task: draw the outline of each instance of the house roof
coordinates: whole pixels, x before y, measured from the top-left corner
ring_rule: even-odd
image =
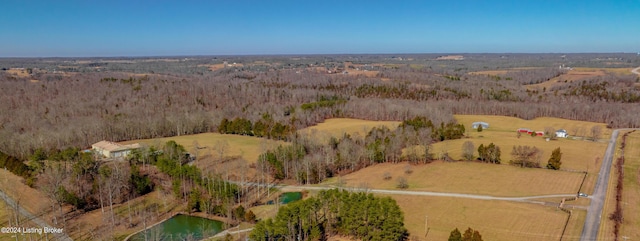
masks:
[[[137,143],[127,145],[123,145],[116,143],[104,140],[99,142],[92,145],[92,147],[97,149],[101,149],[112,152],[117,151],[121,151],[125,150],[136,149],[141,147],[141,145]]]

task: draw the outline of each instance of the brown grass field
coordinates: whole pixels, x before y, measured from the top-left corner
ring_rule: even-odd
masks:
[[[22,68],[13,68],[6,70],[7,73],[13,75],[14,75],[21,78],[28,77],[29,77],[29,74],[28,74],[26,69]]]
[[[479,231],[484,240],[504,241],[525,240],[559,240],[568,215],[554,207],[550,207],[534,204],[517,203],[501,201],[492,201],[436,197],[422,197],[403,195],[395,195],[393,196],[403,211],[405,219],[405,224],[412,237],[417,237],[421,240],[446,240],[453,229],[457,228],[463,232],[469,227]],[[584,215],[576,214],[585,211],[574,211],[575,215],[570,221],[563,240],[578,240],[584,220]],[[425,239],[425,220],[429,229]]]
[[[535,146],[543,151],[541,165],[545,166],[553,149],[560,147],[563,154],[562,159],[562,169],[584,171],[588,169],[590,173],[598,173],[600,161],[596,164],[596,158],[601,158],[607,145],[605,140],[609,138],[611,130],[606,128],[606,124],[544,117],[531,120],[525,120],[512,117],[473,115],[455,115],[458,122],[465,125],[469,138],[442,142],[433,145],[433,153],[447,152],[453,159],[462,159],[462,144],[467,141],[472,141],[476,149],[481,143],[486,145],[492,142],[501,148],[503,163],[507,163],[511,158],[510,154],[513,146],[522,145]],[[551,127],[555,130],[564,129],[569,132],[571,138],[559,138],[555,140],[547,141],[542,137],[532,137],[528,135],[522,135],[519,139],[516,132],[517,128],[527,128],[536,131],[544,131],[544,127]],[[576,133],[580,136],[588,135],[592,127],[597,125],[602,127],[602,134],[599,142],[580,140],[574,139]],[[482,121],[490,123],[490,127],[480,133],[471,128],[471,123],[477,121]]]
[[[467,74],[474,75],[503,75],[507,73],[509,71],[507,70],[488,70],[486,71],[480,71],[470,72]]]
[[[48,198],[45,194],[24,184],[23,178],[15,175],[3,169],[0,169],[0,189],[20,204],[20,206],[34,215],[43,213],[49,210],[53,201]]]
[[[412,174],[405,174],[405,168],[409,165],[405,163],[395,164],[387,163],[375,165],[341,177],[346,186],[353,187],[364,186],[375,189],[396,189],[398,178],[403,177],[408,181],[409,186],[408,190],[421,191],[447,192],[512,197],[554,194],[566,194],[577,193],[584,174],[571,172],[561,172],[543,169],[520,168],[507,165],[498,165],[470,162],[459,162],[449,163],[437,161],[430,164],[411,166]],[[388,172],[391,176],[391,180],[383,180],[383,175]],[[327,183],[334,183],[338,180],[334,178]]]
[[[636,240],[640,239],[640,203],[640,132],[633,132],[627,139],[627,143],[624,154],[625,158],[622,204],[623,216],[623,221],[620,232],[620,238],[628,236],[628,240]],[[620,156],[619,147],[617,149],[609,181],[608,186],[605,204],[603,210],[600,228],[598,235],[599,240],[613,240],[614,223],[609,219],[609,215],[615,210],[615,197],[616,195],[615,188],[617,184],[617,177],[619,174],[615,169],[618,157]],[[619,144],[622,139],[622,131],[618,141]]]
[[[620,74],[630,74],[631,68],[576,68],[568,71],[567,73],[551,79],[551,80],[536,84],[528,85],[528,89],[538,89],[549,88],[557,84],[565,82],[570,82],[577,81],[593,77],[599,76],[603,76],[607,73]]]
[[[139,143],[149,145],[160,146],[164,145],[167,141],[173,140],[177,143],[185,147],[186,150],[191,153],[196,153],[195,143],[200,147],[197,151],[198,157],[214,156],[218,156],[217,148],[222,143],[226,143],[228,146],[224,156],[238,156],[246,160],[251,163],[255,162],[264,151],[277,147],[279,145],[286,145],[287,142],[270,140],[255,137],[213,133],[203,133],[201,134],[176,136],[172,137],[149,139],[134,140],[122,142],[124,144]]]
[[[298,131],[301,135],[310,135],[314,138],[324,141],[328,141],[330,137],[340,138],[343,134],[358,135],[363,137],[374,127],[385,126],[393,130],[398,127],[401,122],[397,121],[373,121],[356,119],[346,118],[336,118],[332,119],[328,119],[324,122]]]
[[[497,165],[472,162],[458,162],[448,163],[440,161],[425,165],[411,166],[412,174],[405,174],[406,163],[377,165],[346,175],[339,180],[347,186],[387,189],[396,189],[397,178],[403,177],[408,180],[410,190],[425,190],[443,192],[455,192],[501,196],[522,196],[567,193],[576,193],[585,174],[576,172],[521,168],[507,165],[513,145],[526,145],[535,146],[543,150],[541,165],[545,165],[553,149],[560,147],[563,153],[563,169],[584,171],[588,169],[589,173],[582,189],[586,193],[591,193],[606,145],[605,140],[610,136],[611,130],[605,129],[605,124],[552,118],[539,118],[532,120],[525,120],[511,117],[471,115],[455,115],[456,119],[470,130],[471,122],[484,121],[489,123],[491,127],[481,132],[468,130],[468,138],[437,143],[433,145],[433,154],[446,151],[454,159],[461,159],[462,145],[465,141],[471,141],[476,145],[494,143],[502,148],[503,165]],[[465,229],[469,226],[480,231],[485,240],[558,240],[568,214],[554,208],[532,204],[450,198],[403,196],[394,196],[405,213],[405,225],[413,235],[424,235],[424,217],[428,214],[430,230],[428,240],[445,240],[453,228]],[[515,130],[522,127],[542,132],[546,126],[556,129],[565,129],[573,136],[577,134],[584,137],[594,125],[602,126],[603,133],[599,142],[594,142],[571,138],[548,141],[541,137],[522,136],[518,139]],[[575,209],[569,223],[563,240],[579,240],[587,211]],[[589,202],[584,198],[567,204],[587,206]],[[383,175],[386,171],[392,175],[392,180],[383,180]],[[325,184],[337,184],[338,178],[328,180]],[[549,199],[545,201],[558,202],[561,200]],[[341,132],[349,132],[349,129],[343,128]]]

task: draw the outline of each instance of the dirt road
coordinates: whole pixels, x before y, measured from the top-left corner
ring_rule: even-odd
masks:
[[[631,72],[635,74],[640,75],[640,67],[636,67],[638,68],[633,69]]]
[[[32,214],[23,208],[19,206],[18,207],[19,214],[36,224],[39,227],[32,227],[35,228],[39,228],[43,229],[46,227],[54,227],[43,221],[43,220]],[[0,198],[6,202],[8,206],[12,207],[16,207],[16,202],[10,197],[0,190]],[[66,240],[71,241],[72,239],[63,231],[62,233],[56,234],[53,235],[54,239],[51,240],[53,240],[68,241]],[[9,234],[5,234],[3,235],[7,235]]]

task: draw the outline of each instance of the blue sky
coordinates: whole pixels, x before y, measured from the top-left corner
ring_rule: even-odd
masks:
[[[99,1],[87,0],[68,1],[2,0],[0,19],[0,57],[54,57],[205,55],[267,54],[396,53],[451,53],[522,52],[526,53],[553,52],[640,52],[640,0],[553,0],[506,0],[360,1],[356,0],[324,1],[239,0],[227,1],[160,1],[128,0]]]

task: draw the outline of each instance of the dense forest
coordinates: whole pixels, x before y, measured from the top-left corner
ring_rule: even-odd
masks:
[[[257,56],[219,58],[215,57],[148,59],[0,59],[0,88],[3,92],[0,100],[0,151],[24,160],[38,149],[50,151],[73,147],[84,148],[100,140],[116,141],[217,131],[260,136],[277,139],[286,139],[295,131],[333,117],[348,117],[373,120],[405,120],[425,115],[435,124],[454,122],[452,114],[487,114],[513,116],[528,119],[547,116],[608,123],[611,127],[640,127],[638,77],[631,74],[606,74],[559,82],[548,88],[531,86],[561,75],[568,70],[557,67],[563,65],[577,67],[635,67],[640,65],[640,58],[632,54],[585,54],[563,55],[542,54],[494,55],[467,55],[464,61],[436,60],[434,55],[392,56],[388,55],[338,56]],[[220,126],[224,121],[242,120],[251,123],[251,128],[235,130],[239,126]],[[29,76],[17,76],[8,72],[12,68],[29,68]],[[471,71],[508,70],[503,74],[475,74]],[[343,73],[368,70],[376,75]],[[225,65],[217,70],[206,66]]]

